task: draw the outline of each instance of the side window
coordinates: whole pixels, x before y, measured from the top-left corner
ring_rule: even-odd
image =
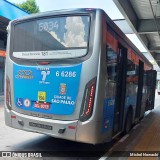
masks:
[[[128,60],[127,63],[127,83],[129,83],[133,84],[138,85],[138,66],[134,64],[131,60]]]
[[[146,71],[144,71],[143,78],[143,89],[142,94],[143,92],[142,97],[142,103],[146,103],[145,105],[147,105],[147,104],[146,100],[147,101],[149,94],[149,92],[147,84],[147,75]]]
[[[116,86],[117,72],[117,53],[112,50],[113,49],[108,47],[107,50],[106,58],[107,72],[108,78],[106,82],[106,96],[107,98],[111,98],[115,97],[116,90]]]
[[[116,53],[110,48],[108,48],[107,51],[107,61],[106,59],[107,63],[107,68],[108,80],[111,81],[116,81],[117,73],[117,53]]]
[[[150,71],[146,71],[146,88],[147,96],[147,100],[148,100],[146,105],[147,105],[148,108],[150,105],[152,94],[151,96],[152,92],[151,93],[152,89],[152,77],[150,73]]]
[[[128,98],[127,105],[131,105],[135,106],[136,104],[136,98],[138,90],[138,66],[134,64],[131,60],[128,59],[127,62],[127,74],[126,89],[126,95]]]
[[[159,95],[160,93],[160,80],[158,80],[157,85],[157,91]]]
[[[154,107],[154,103],[155,93],[155,87],[156,83],[155,85],[156,79],[156,71],[154,70],[147,70],[146,73],[146,77],[147,81],[146,79],[147,89],[147,93],[148,97],[147,95],[147,101],[146,110],[151,109],[155,108]]]

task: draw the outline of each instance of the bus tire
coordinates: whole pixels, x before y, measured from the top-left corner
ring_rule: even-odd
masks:
[[[125,124],[124,133],[126,134],[131,130],[132,126],[132,111],[130,108],[127,113],[126,118]]]

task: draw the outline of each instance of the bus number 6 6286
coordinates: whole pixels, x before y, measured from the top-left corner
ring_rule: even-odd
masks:
[[[74,71],[56,71],[56,77],[76,77],[76,72]]]

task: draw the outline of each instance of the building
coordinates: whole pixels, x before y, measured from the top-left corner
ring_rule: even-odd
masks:
[[[0,94],[3,94],[4,92],[4,71],[5,57],[6,51],[5,53],[6,48],[7,38],[7,31],[6,29],[9,22],[11,20],[22,17],[28,15],[28,13],[23,10],[19,8],[13,4],[5,0],[0,0]]]

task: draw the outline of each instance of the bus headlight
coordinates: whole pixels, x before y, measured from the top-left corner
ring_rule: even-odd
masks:
[[[88,120],[91,116],[93,111],[94,100],[95,94],[96,82],[96,78],[92,79],[89,83],[87,83],[84,94],[82,105],[80,115],[80,121],[84,121]]]

